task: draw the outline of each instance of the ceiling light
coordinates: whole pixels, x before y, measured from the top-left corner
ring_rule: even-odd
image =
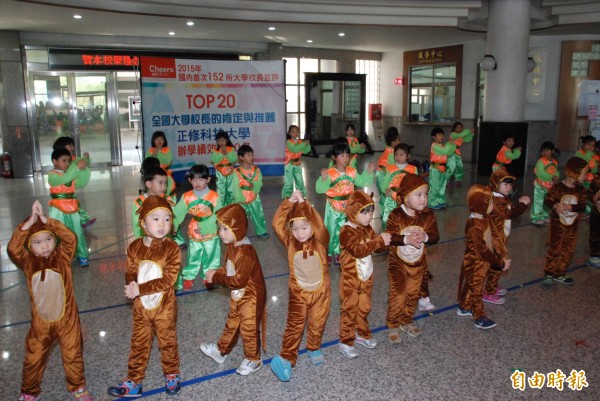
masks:
[[[175,34],[176,33],[172,31],[168,33],[170,36],[174,36]]]
[[[313,43],[313,40],[310,40],[310,39],[305,42],[309,43]]]
[[[73,18],[78,19],[82,19],[82,16],[78,14],[77,14],[73,16]]]
[[[495,59],[493,55],[487,54],[482,58],[480,62],[480,66],[482,70],[487,72],[489,71],[496,70],[497,66],[496,60]]]
[[[10,356],[10,352],[6,351],[3,351],[2,354],[2,358],[4,359],[8,359]]]
[[[338,35],[341,37],[344,37],[345,35],[345,33],[344,32],[340,32]]]
[[[187,24],[189,26],[194,26],[195,23],[192,21],[188,21]]]
[[[268,30],[272,31],[276,30],[276,28],[272,26],[267,28],[269,29]]]

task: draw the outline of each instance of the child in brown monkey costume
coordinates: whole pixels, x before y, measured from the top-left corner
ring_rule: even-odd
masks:
[[[281,381],[289,381],[296,361],[305,326],[307,326],[307,339],[306,344],[309,358],[314,365],[320,365],[325,362],[321,349],[321,340],[330,309],[330,280],[327,259],[327,248],[329,241],[329,234],[320,215],[303,197],[301,191],[295,191],[289,198],[284,200],[275,213],[273,220],[273,229],[286,248],[290,270],[288,283],[289,289],[288,317],[280,354],[272,358],[271,369]]]
[[[68,390],[73,394],[75,400],[84,401],[94,401],[86,386],[86,380],[84,375],[83,346],[78,310],[75,300],[71,268],[71,263],[75,253],[77,240],[75,234],[61,222],[45,216],[40,202],[36,201],[32,207],[32,214],[18,226],[7,246],[7,253],[16,266],[22,270],[25,276],[30,297],[32,319],[26,342],[21,389],[20,401],[35,401],[40,399],[41,385],[44,369],[54,341],[59,341]]]

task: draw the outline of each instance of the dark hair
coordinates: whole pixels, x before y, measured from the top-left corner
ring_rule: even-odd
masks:
[[[168,145],[167,139],[164,132],[162,131],[155,131],[152,136],[151,143],[152,147],[155,147],[155,140],[159,137],[163,137],[164,141],[163,147],[167,147]]]
[[[350,154],[351,152],[350,148],[346,139],[342,137],[345,141],[336,140],[336,141],[331,151],[331,156],[336,157],[343,154]]]
[[[582,144],[583,145],[585,145],[587,143],[593,142],[596,143],[596,139],[594,136],[590,135],[585,135],[587,136],[582,136],[581,135],[580,140]]]
[[[553,151],[555,150],[555,146],[554,146],[553,142],[549,141],[546,141],[542,143],[540,150],[540,152],[546,149],[549,150]]]
[[[397,128],[395,127],[389,127],[386,132],[385,137],[385,139],[386,145],[391,146],[392,142],[393,142],[399,138],[399,132]]]
[[[394,154],[399,150],[403,150],[407,155],[408,156],[410,155],[410,151],[414,147],[405,143],[401,143],[394,147]]]
[[[438,134],[444,134],[444,131],[441,127],[437,126],[438,127],[434,127],[431,132],[431,137],[435,137]]]
[[[186,176],[187,180],[197,178],[204,179],[208,179],[210,176],[209,170],[205,165],[201,164],[197,164],[197,165],[192,166],[188,172],[187,171]]]
[[[144,175],[145,170],[151,167],[160,167],[160,162],[158,158],[154,157],[146,157],[142,162],[140,170],[141,174]]]
[[[53,145],[53,150],[64,148],[68,145],[75,145],[74,139],[71,137],[67,136],[64,136],[57,138]]]
[[[296,125],[290,125],[287,131],[286,136],[287,139],[291,139],[290,130],[291,132],[292,128],[297,128],[299,130],[301,129]]]
[[[143,170],[142,177],[143,182],[151,181],[157,176],[167,176],[167,172],[159,166],[151,166]]]
[[[505,133],[507,134],[504,134],[502,138],[502,142],[504,142],[509,139],[511,139],[509,138],[515,139],[514,134],[510,133]]]
[[[459,125],[463,126],[464,129],[464,126],[461,121],[455,121],[452,126],[452,127],[451,131],[454,132],[454,131],[458,125]]]
[[[240,146],[237,152],[238,153],[238,157],[242,157],[248,153],[254,153],[254,151],[250,145],[245,144]]]
[[[223,138],[227,140],[226,146],[233,147],[235,147],[234,146],[230,139],[228,134],[224,131],[222,130],[218,132],[215,137],[215,141],[217,141],[219,139]]]
[[[354,124],[350,123],[349,122],[346,126],[344,131],[346,131],[350,128],[355,131],[356,131]]]
[[[64,156],[68,156],[70,159],[72,155],[71,155],[70,151],[65,148],[54,149],[51,155],[51,160],[57,160],[61,157]]]

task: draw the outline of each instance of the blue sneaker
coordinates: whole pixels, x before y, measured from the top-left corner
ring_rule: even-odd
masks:
[[[292,369],[290,361],[287,360],[278,355],[276,355],[272,360],[270,365],[273,372],[277,377],[280,381],[287,382],[291,380]]]
[[[142,384],[137,384],[130,379],[126,378],[121,382],[119,382],[117,386],[112,386],[108,388],[108,394],[112,396],[123,398],[138,398],[142,396]]]
[[[444,202],[444,203],[439,206],[442,208],[447,208],[449,205],[448,204]]]
[[[269,239],[270,237],[271,236],[267,233],[262,234],[258,235],[259,238],[265,239]]]
[[[83,257],[79,257],[78,260],[79,266],[82,267],[87,267],[89,266],[89,262],[88,258]]]
[[[312,364],[316,366],[323,365],[325,362],[325,360],[322,352],[321,349],[317,349],[319,350],[312,351],[308,350],[307,352],[310,360]]]
[[[457,309],[457,312],[456,312],[458,316],[464,317],[468,316],[472,316],[472,312],[471,311],[460,308],[460,305]]]
[[[483,330],[490,329],[496,327],[496,323],[489,319],[485,317],[484,317],[475,321],[475,327],[481,329],[485,329]]]
[[[169,374],[165,376],[165,380],[166,392],[169,395],[175,395],[179,393],[181,389],[180,378],[181,377],[177,374]]]
[[[429,209],[436,210],[440,210],[442,209],[442,205],[437,205],[435,206],[431,205],[427,207],[429,207]]]

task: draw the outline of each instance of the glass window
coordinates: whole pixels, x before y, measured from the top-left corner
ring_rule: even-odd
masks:
[[[337,60],[331,60],[321,59],[320,62],[320,72],[325,73],[333,73],[337,72]]]
[[[299,111],[298,102],[299,104],[298,93],[298,86],[288,85],[286,88],[287,112],[297,112]]]
[[[455,118],[456,78],[456,68],[455,64],[439,64],[441,65],[418,66],[410,68],[410,96],[409,121],[427,121],[434,122],[451,121]]]
[[[284,58],[285,62],[286,79],[286,84],[291,85],[298,84],[298,63],[297,58]]]
[[[361,74],[366,74],[366,105],[367,109],[365,115],[369,116],[369,104],[376,104],[380,103],[380,62],[375,60],[356,60],[356,73]],[[366,128],[368,134],[372,134],[372,128],[371,124],[367,124]]]
[[[26,52],[26,56],[27,62],[34,63],[48,63],[48,53],[47,49],[27,49]]]
[[[303,58],[301,59],[300,60],[300,72],[299,76],[300,84],[303,85],[304,83],[304,73],[307,72],[319,72],[319,60],[317,59],[313,59]]]
[[[302,139],[305,134],[305,97],[304,76],[304,72],[337,72],[337,60],[330,59],[290,58],[284,58],[286,65],[285,69],[286,73],[286,99],[287,123],[288,127],[293,124],[299,126]]]

